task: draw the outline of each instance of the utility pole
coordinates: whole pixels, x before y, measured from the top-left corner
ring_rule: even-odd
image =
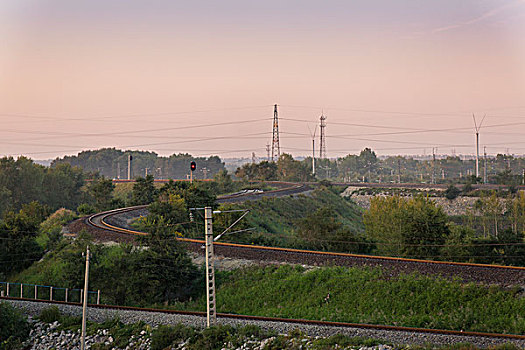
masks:
[[[128,157],[128,175],[127,173],[128,180],[131,180],[132,170],[131,171],[132,167],[132,160],[133,158],[131,154],[129,154]]]
[[[216,324],[216,314],[215,291],[215,282],[213,248],[213,232],[212,225],[213,221],[212,217],[213,213],[211,207],[204,207],[205,215],[205,236],[206,244],[205,248],[206,260],[206,277],[207,309],[207,327],[210,327]]]
[[[433,161],[432,164],[432,179],[431,183],[434,184],[436,183],[435,168],[436,156],[435,151],[436,153],[436,148],[433,147],[432,150]]]
[[[312,142],[312,173],[314,177],[316,173],[315,168],[315,140],[313,137]]]
[[[271,158],[272,156],[272,161],[274,161],[280,157],[280,152],[279,133],[278,116],[277,105],[275,103],[274,108],[273,130],[272,143],[272,151]]]
[[[149,176],[148,175],[148,169],[146,166],[145,171],[145,177]]]
[[[479,176],[479,131],[484,120],[486,116],[487,115],[484,116],[479,125],[477,124],[474,113],[473,115],[473,118],[475,126],[476,140],[476,178],[480,177]]]
[[[88,291],[89,267],[90,257],[89,245],[86,250],[86,262],[85,275],[84,288],[83,299],[82,320],[81,343],[81,350],[85,350],[86,327],[87,308],[88,296],[89,292]]]
[[[398,183],[401,183],[401,162],[399,156],[398,159]]]
[[[269,163],[270,161],[270,145],[268,144],[266,144],[267,160]]]
[[[118,162],[117,165],[117,177],[115,178],[120,179],[120,171],[121,173],[120,168],[120,162]]]
[[[487,175],[487,161],[486,146],[484,146],[484,181],[482,182],[486,183],[488,182]]]
[[[326,124],[325,122],[327,118],[324,116],[324,112],[320,117],[320,154],[319,158],[321,159],[325,159],[326,157],[326,141],[325,130]]]
[[[251,159],[252,157],[252,164],[255,164],[256,160],[255,162],[256,157],[255,152],[252,152]]]

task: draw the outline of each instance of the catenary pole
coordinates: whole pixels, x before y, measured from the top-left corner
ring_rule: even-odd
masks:
[[[210,327],[216,324],[216,314],[215,291],[215,285],[213,241],[214,241],[212,224],[213,220],[212,217],[213,213],[211,207],[205,207],[205,238],[206,244],[205,249],[206,259],[205,257],[206,269],[206,282],[207,304],[207,327]]]

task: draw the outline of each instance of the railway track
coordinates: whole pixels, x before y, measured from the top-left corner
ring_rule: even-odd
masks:
[[[501,344],[511,342],[519,346],[525,346],[525,335],[491,333],[435,329],[369,324],[281,318],[221,313],[217,313],[218,324],[229,324],[238,325],[255,324],[263,328],[277,329],[284,332],[299,328],[309,334],[328,336],[339,333],[354,335],[358,334],[383,339],[397,343],[441,344],[469,343],[483,346]],[[100,310],[101,317],[112,318],[112,314],[118,314],[121,320],[126,321],[126,317],[131,315],[130,320],[147,320],[155,324],[162,324],[168,321],[164,315],[171,315],[176,316],[174,322],[181,323],[186,323],[190,322],[192,326],[204,327],[206,318],[206,312],[183,311],[164,309],[144,308],[97,304],[89,304],[89,314],[92,319],[98,320],[92,315]],[[24,298],[0,297],[0,299],[13,303],[17,307],[24,309],[33,316],[37,316],[42,309],[52,305],[58,306],[62,311],[71,312],[71,307],[77,308],[80,313],[81,304],[68,302],[30,299]],[[155,321],[155,315],[160,315],[159,319]]]
[[[505,286],[518,286],[525,287],[525,267],[506,266],[468,263],[437,261],[342,253],[338,253],[263,246],[221,242],[214,242],[216,256],[264,262],[281,262],[314,266],[326,265],[349,266],[362,266],[381,267],[385,272],[386,276],[396,276],[403,273],[418,272],[427,275],[439,275],[445,278],[459,278],[466,282],[472,282]],[[145,235],[146,233],[119,226],[113,218],[123,215],[134,216],[140,216],[139,214],[129,215],[134,211],[143,212],[147,206],[135,206],[96,214],[88,217],[85,221],[92,233],[97,239],[108,241],[121,241],[132,242],[135,237]],[[205,241],[197,239],[177,238],[181,241],[186,243],[188,249],[199,254],[203,254],[202,246]]]

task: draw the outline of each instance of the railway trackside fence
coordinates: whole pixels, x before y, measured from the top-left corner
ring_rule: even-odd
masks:
[[[0,282],[0,296],[4,297],[25,298],[39,300],[61,301],[70,302],[82,302],[84,290],[82,289],[73,289],[50,286],[31,284],[27,284],[16,282]],[[100,290],[95,291],[88,291],[88,303],[95,301],[97,302],[93,304],[100,304]]]

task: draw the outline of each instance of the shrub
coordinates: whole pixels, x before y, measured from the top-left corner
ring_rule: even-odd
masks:
[[[30,327],[25,317],[21,313],[6,302],[0,302],[0,350],[8,350],[21,348],[21,343],[29,336]]]
[[[85,203],[81,204],[77,207],[77,212],[81,215],[88,215],[96,213],[96,210],[92,205]]]
[[[62,315],[60,311],[57,306],[52,306],[42,310],[39,316],[39,320],[45,323],[52,323],[56,321],[60,321]]]
[[[194,335],[194,330],[181,324],[179,324],[173,327],[169,326],[161,325],[153,331],[151,338],[151,350],[161,350],[166,348],[173,344],[174,342],[187,340]]]
[[[452,200],[458,197],[461,192],[458,188],[453,185],[451,185],[446,189],[445,193],[445,197],[450,200]]]

